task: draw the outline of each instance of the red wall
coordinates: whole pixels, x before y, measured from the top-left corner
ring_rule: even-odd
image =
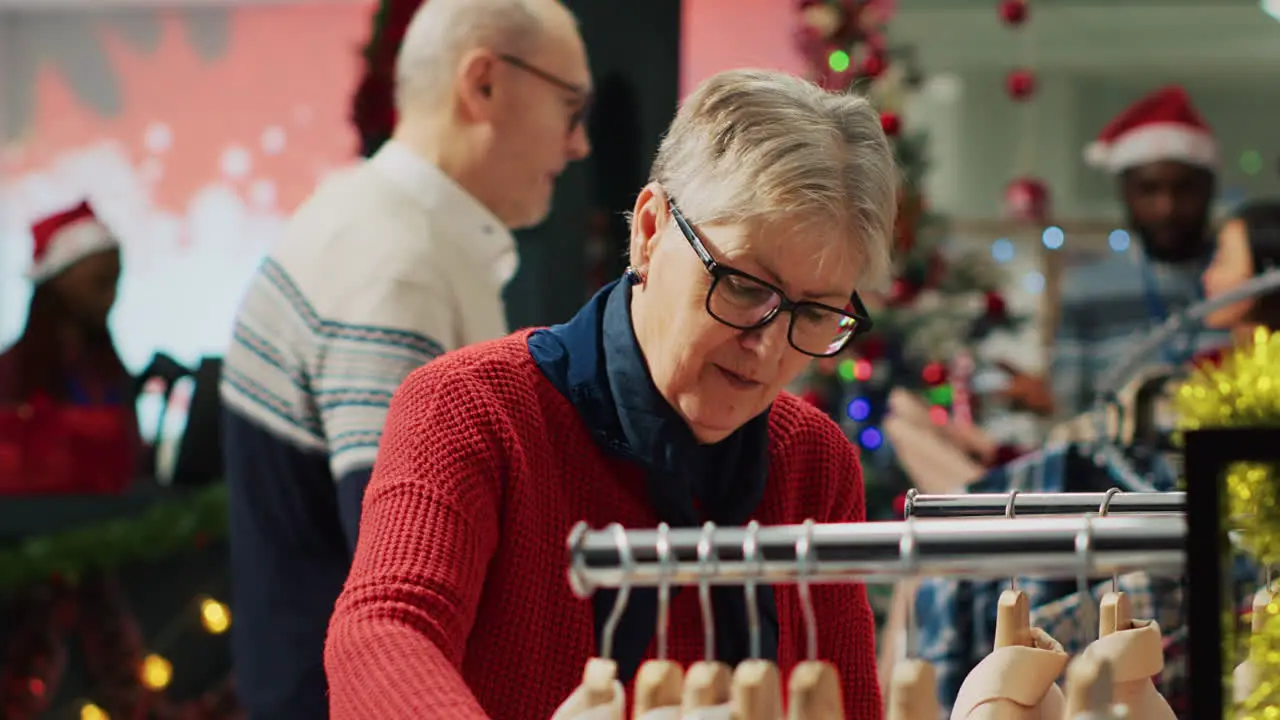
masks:
[[[716,72],[737,67],[757,67],[786,70],[800,75],[804,70],[800,57],[793,49],[791,37],[796,20],[795,0],[684,0],[682,8],[681,81],[681,96],[687,94],[700,82]]]

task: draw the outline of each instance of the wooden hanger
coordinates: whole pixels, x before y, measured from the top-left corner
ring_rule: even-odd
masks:
[[[731,694],[732,714],[733,720],[780,720],[783,716],[783,706],[780,674],[776,665],[771,661],[759,659],[741,661],[733,673]]]
[[[698,661],[691,666],[684,677],[682,711],[687,714],[696,709],[725,705],[731,701],[732,673],[726,664],[712,661]]]
[[[936,720],[940,714],[937,692],[935,671],[932,665],[922,660],[914,659],[905,659],[895,664],[892,672],[889,708],[886,716],[887,720]]]
[[[1033,645],[1031,630],[1029,601],[1023,592],[1011,589],[1003,591],[998,601],[994,648],[1022,646],[1028,647]]]
[[[1270,604],[1275,601],[1275,597],[1269,589],[1264,588],[1255,593],[1252,607],[1251,620],[1251,630],[1253,634],[1258,634],[1262,633],[1266,624],[1267,616],[1267,609]]]
[[[1131,602],[1125,593],[1112,591],[1104,594],[1099,604],[1099,637],[1105,637],[1117,632],[1133,629],[1133,623]]]
[[[815,660],[807,660],[799,663],[794,667],[789,677],[788,698],[788,720],[844,720],[843,699],[839,675],[835,667],[829,663]]]
[[[644,714],[656,709],[670,707],[677,708],[681,707],[684,676],[682,667],[677,663],[667,660],[649,660],[642,665],[636,677],[634,689],[633,718],[641,718]]]
[[[589,659],[585,667],[581,686],[584,691],[585,709],[609,705],[615,701],[615,683],[617,679],[617,666],[615,661],[597,657]]]
[[[1071,661],[1066,672],[1066,711],[1064,717],[1070,720],[1082,715],[1094,718],[1113,718],[1113,680],[1112,669],[1109,661],[1096,659],[1087,655],[1079,655]]]
[[[662,566],[662,581],[658,590],[658,607],[656,632],[657,644],[657,658],[646,662],[641,666],[635,679],[633,709],[632,717],[638,720],[651,711],[669,707],[678,713],[682,700],[683,670],[680,665],[667,659],[667,637],[670,606],[670,587],[667,581],[672,561],[669,538],[669,527],[665,522],[658,525],[657,549],[659,561]]]

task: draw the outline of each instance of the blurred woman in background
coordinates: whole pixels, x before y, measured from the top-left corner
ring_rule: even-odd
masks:
[[[108,317],[114,305],[121,266],[119,243],[85,202],[38,222],[33,228],[34,250],[30,277],[35,286],[23,335],[0,358],[0,494],[113,493],[124,491],[133,479],[141,447],[136,419],[134,382],[117,355],[108,326]]]

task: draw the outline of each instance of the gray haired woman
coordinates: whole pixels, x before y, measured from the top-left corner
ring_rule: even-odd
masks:
[[[565,539],[576,522],[633,527],[801,523],[864,521],[864,489],[857,452],[831,420],[782,390],[815,357],[833,356],[871,325],[856,290],[886,277],[898,175],[875,109],[860,97],[831,94],[786,73],[732,70],[710,78],[684,102],[670,128],[631,217],[630,267],[622,279],[602,289],[571,321],[446,354],[410,375],[393,401],[364,509],[354,566],[331,622],[326,657],[333,717],[385,720],[446,714],[452,718],[546,718],[574,691],[587,660],[595,654],[614,594],[601,591],[591,602],[575,600],[565,579]],[[875,667],[873,618],[862,585],[814,588],[820,652],[840,673],[845,716],[869,719],[882,717]],[[806,657],[802,608],[793,587],[759,592],[763,655],[785,672]],[[656,593],[634,591],[613,643],[619,681],[627,686],[654,649]],[[718,659],[730,665],[748,657],[745,600],[740,588],[713,591]],[[685,664],[702,658],[704,636],[696,593],[676,592],[670,606],[668,658]]]

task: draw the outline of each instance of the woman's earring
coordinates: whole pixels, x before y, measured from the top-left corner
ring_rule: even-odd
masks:
[[[628,266],[624,272],[624,276],[631,285],[636,285],[642,283],[645,278],[641,273],[632,266]]]

